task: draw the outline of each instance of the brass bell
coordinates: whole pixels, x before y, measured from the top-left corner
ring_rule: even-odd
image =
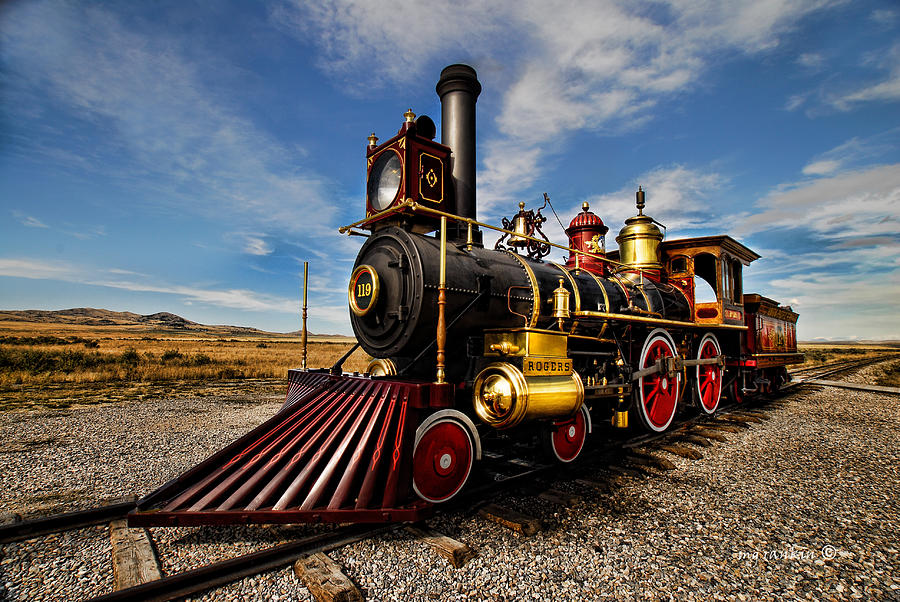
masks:
[[[519,202],[519,213],[514,217],[512,229],[513,233],[508,240],[508,245],[516,247],[525,247],[528,243],[528,239],[523,237],[528,236],[528,227],[526,215],[524,210],[525,204],[524,202]]]

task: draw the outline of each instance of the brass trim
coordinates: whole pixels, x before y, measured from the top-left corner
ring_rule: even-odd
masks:
[[[513,428],[525,420],[562,419],[572,416],[579,411],[584,401],[585,389],[578,372],[573,371],[568,375],[527,377],[515,366],[505,361],[488,365],[477,375],[473,385],[473,406],[480,420],[497,429]]]
[[[356,315],[361,317],[366,315],[376,306],[378,299],[378,294],[380,290],[380,281],[377,272],[374,267],[367,264],[362,264],[355,269],[351,275],[348,288],[348,299],[351,311]],[[366,309],[359,308],[355,301],[354,290],[358,276],[363,271],[370,273],[373,283],[372,299]]]
[[[364,373],[370,376],[395,376],[397,373],[397,368],[395,363],[393,360],[386,358],[371,359]]]
[[[422,174],[424,169],[422,162],[422,157],[428,156],[438,161],[442,166],[440,179],[441,185],[441,194],[440,199],[436,200],[424,196],[421,191],[421,182],[419,182],[419,188],[418,192],[420,197],[430,202],[434,202],[440,204],[442,204],[444,200],[444,179],[443,166],[444,164],[441,158],[423,151],[419,155],[419,174]]]
[[[577,312],[581,310],[581,299],[579,289],[575,280],[567,269],[560,265],[554,262],[548,261],[547,263],[559,269],[566,277],[573,288],[575,300],[575,311]]]
[[[597,284],[603,296],[604,300],[604,307],[608,310],[610,309],[610,305],[608,296],[602,283],[598,276],[590,271],[583,270],[592,277]],[[598,337],[602,337],[605,332],[607,327],[607,323],[604,323],[599,333],[598,332]]]
[[[445,384],[445,348],[447,333],[445,317],[446,295],[446,285],[447,221],[447,217],[441,217],[440,224],[440,256],[439,279],[438,310],[438,315],[436,329],[436,384]]]
[[[370,170],[372,166],[380,157],[386,153],[391,152],[400,160],[401,170],[400,182],[394,195],[387,208],[366,218],[367,220],[386,212],[394,208],[398,209],[406,203],[402,202],[398,203],[398,199],[402,198],[401,191],[403,191],[406,172],[404,158],[394,147],[389,146],[374,154],[369,159],[370,163],[367,167],[366,186],[366,198],[368,205],[374,208],[374,204],[368,195],[368,182],[371,175]]]
[[[511,235],[521,236],[521,238],[566,251],[572,252],[578,256],[590,257],[596,260],[624,268],[628,268],[638,272],[643,272],[643,269],[609,259],[605,256],[570,247],[565,246],[530,236],[524,235],[489,224],[422,205],[410,199],[407,199],[403,202],[339,228],[339,233],[344,234],[355,228],[365,225],[407,208],[415,212],[421,212],[439,217],[444,216],[454,221]]]
[[[308,309],[307,299],[308,281],[308,261],[304,261],[303,295],[301,312],[302,324],[301,343],[302,347],[301,364],[301,369],[307,370],[308,348],[308,331],[307,327]]]
[[[559,269],[566,277],[572,286],[574,292],[575,302],[575,313],[581,311],[581,300],[580,293],[577,282],[569,271],[562,266],[549,260],[547,263]],[[577,320],[573,320],[569,330],[570,334],[574,332],[577,326],[578,322]]]
[[[536,275],[531,267],[523,258],[512,252],[506,251],[506,253],[520,262],[527,274],[531,283],[533,295],[533,301],[532,318],[527,327],[532,328],[536,326],[540,313],[540,308],[541,300]]]
[[[710,324],[697,324],[692,322],[688,322],[640,316],[634,316],[626,314],[618,314],[606,312],[582,311],[577,314],[582,317],[601,318],[611,320],[619,320],[652,324],[677,326],[684,327],[698,327],[709,328]],[[739,330],[747,330],[747,326],[727,325],[716,325],[715,328]]]

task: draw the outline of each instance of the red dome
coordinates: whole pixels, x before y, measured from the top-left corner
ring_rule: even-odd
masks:
[[[598,231],[604,235],[609,229],[598,216],[589,210],[589,206],[587,202],[583,202],[583,212],[577,214],[570,223],[569,227],[566,231],[567,234],[571,234],[571,230],[590,228]]]

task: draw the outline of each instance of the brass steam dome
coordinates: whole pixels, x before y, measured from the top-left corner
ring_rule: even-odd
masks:
[[[659,270],[663,268],[659,260],[658,247],[663,238],[663,234],[656,225],[651,217],[643,214],[643,209],[645,205],[643,190],[639,187],[636,196],[636,205],[638,209],[638,215],[625,220],[626,225],[620,232],[616,239],[619,249],[619,261],[627,265],[626,269],[642,269]]]

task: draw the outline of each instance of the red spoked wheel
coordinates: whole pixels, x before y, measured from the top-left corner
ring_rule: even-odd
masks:
[[[721,398],[723,369],[717,364],[705,364],[696,366],[695,391],[700,411],[706,414],[713,414],[718,406]],[[715,335],[711,333],[706,333],[701,340],[698,348],[697,359],[712,359],[721,355],[721,349]]]
[[[738,374],[729,388],[730,390],[730,396],[733,402],[740,404],[744,401],[746,396],[743,391],[743,374]]]
[[[545,442],[553,457],[559,462],[568,463],[573,461],[582,453],[587,436],[592,429],[590,414],[586,406],[582,405],[574,417],[564,421],[553,422],[545,433]]]
[[[637,384],[636,409],[642,424],[648,429],[655,432],[662,432],[670,425],[675,416],[680,389],[681,373],[669,375],[664,371],[639,378]],[[658,328],[651,332],[648,336],[641,353],[638,367],[639,371],[654,366],[658,360],[677,356],[674,341],[664,329]]]
[[[472,432],[462,420],[450,415],[435,415],[420,426],[417,432],[413,456],[413,488],[416,494],[424,500],[433,503],[446,502],[452,498],[463,488],[470,474],[476,454],[475,443]]]

